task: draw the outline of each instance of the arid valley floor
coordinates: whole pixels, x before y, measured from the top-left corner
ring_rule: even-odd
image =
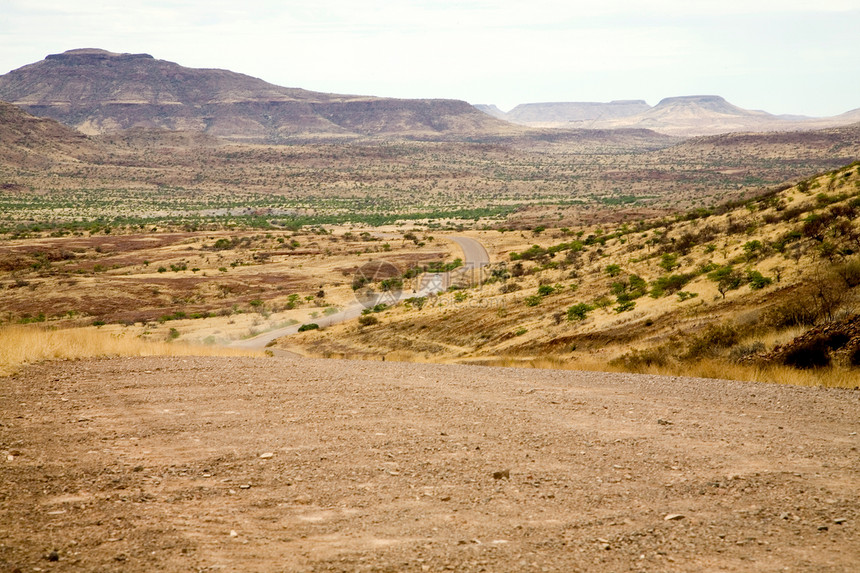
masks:
[[[804,122],[742,110],[715,96],[675,98],[642,113],[682,122],[658,134],[643,115],[621,130],[514,125],[457,100],[407,100],[319,93],[277,86],[225,70],[193,69],[143,55],[81,48],[0,76],[0,126],[0,573],[119,571],[330,571],[606,571],[857,572],[860,555],[860,111]],[[729,134],[745,125],[768,131]]]

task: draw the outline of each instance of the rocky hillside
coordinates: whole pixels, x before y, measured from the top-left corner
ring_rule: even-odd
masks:
[[[84,135],[55,121],[35,117],[8,103],[0,101],[0,165],[14,166],[23,168],[44,166],[62,160],[75,160],[81,153],[93,148],[92,142]]]
[[[487,116],[465,102],[453,100],[402,100],[329,94],[272,85],[259,79],[226,70],[189,68],[144,54],[119,54],[97,49],[81,49],[48,56],[45,60],[19,68],[0,77],[0,100],[8,101],[37,116],[51,118],[88,134],[106,133],[136,127],[197,131],[237,140],[279,141],[305,137],[342,137],[394,135],[418,138],[439,137],[477,137],[515,132],[519,129]]]
[[[727,377],[735,365],[754,364],[761,358],[768,363],[804,370],[833,364],[844,368],[840,386],[856,379],[860,350],[855,324],[860,302],[860,161],[845,167],[761,194],[756,198],[708,210],[702,209],[668,218],[614,226],[551,229],[540,226],[529,232],[480,232],[472,235],[488,247],[495,265],[483,270],[478,285],[421,300],[414,299],[379,316],[373,326],[346,326],[283,340],[288,347],[347,356],[377,355],[395,352],[406,358],[421,360],[492,361],[501,358],[554,360],[554,366],[614,363],[623,369],[677,371],[697,364],[717,364],[714,374]]]

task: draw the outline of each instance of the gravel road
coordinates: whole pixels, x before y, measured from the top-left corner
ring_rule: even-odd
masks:
[[[43,364],[0,382],[0,572],[23,571],[853,571],[860,567],[860,392],[653,376],[290,358],[187,358],[120,359]]]

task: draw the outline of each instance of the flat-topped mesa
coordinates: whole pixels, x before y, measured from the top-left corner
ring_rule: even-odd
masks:
[[[717,95],[694,95],[690,96],[682,96],[668,97],[661,100],[653,109],[657,110],[668,107],[679,107],[683,106],[696,107],[713,111],[725,113],[737,113],[740,111],[746,111],[733,105],[722,97]]]
[[[95,48],[84,48],[53,55],[0,76],[0,100],[11,102],[34,115],[54,119],[90,135],[138,128],[204,132],[214,136],[246,141],[277,142],[306,138],[347,138],[387,136],[414,138],[457,138],[461,139],[490,138],[523,131],[517,127],[486,115],[461,100],[434,100],[398,99],[323,93],[274,85],[260,79],[227,70],[190,68],[146,54],[122,54]]]
[[[75,63],[93,62],[103,60],[108,60],[127,61],[139,59],[155,59],[151,55],[143,53],[139,54],[123,53],[116,53],[101,49],[87,48],[69,50],[59,54],[53,54],[46,56],[45,60],[52,60],[64,62]]]

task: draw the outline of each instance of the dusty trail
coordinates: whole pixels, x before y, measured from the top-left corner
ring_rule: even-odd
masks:
[[[648,376],[393,363],[277,358],[262,359],[218,358],[139,358],[41,365],[0,383],[0,571],[541,571],[856,571],[860,558],[860,438],[860,392]]]

